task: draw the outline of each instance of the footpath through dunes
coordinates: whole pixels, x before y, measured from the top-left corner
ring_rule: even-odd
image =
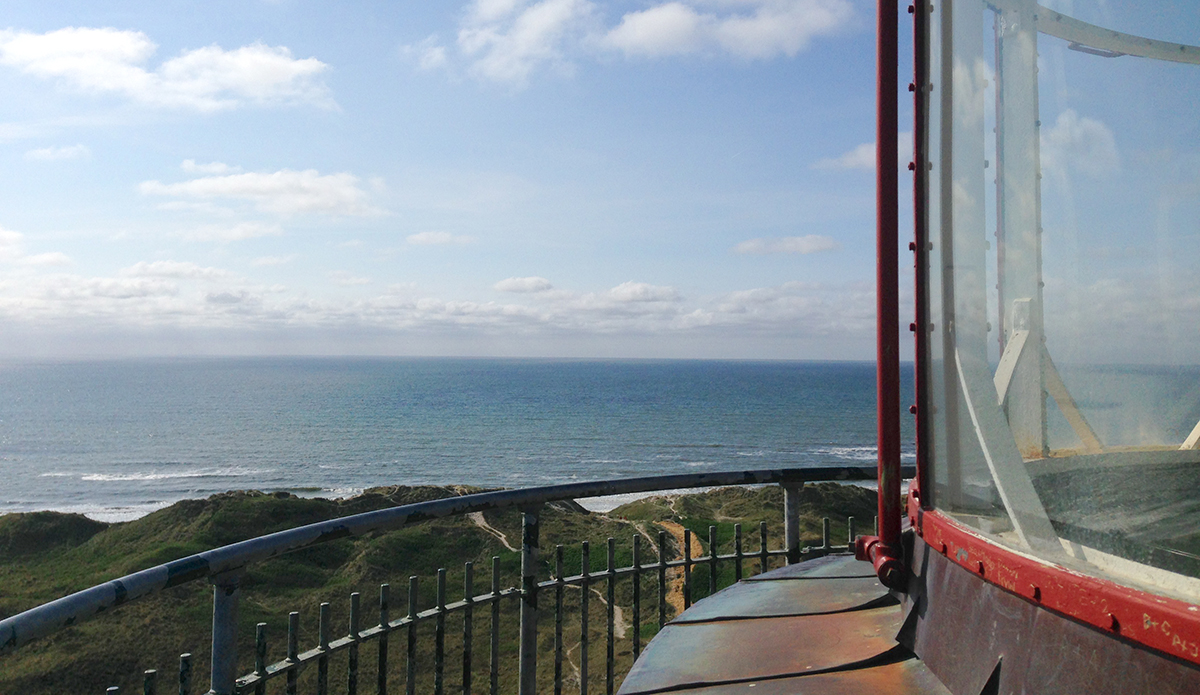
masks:
[[[230,492],[199,500],[185,500],[133,521],[108,524],[69,514],[45,512],[0,515],[0,618],[126,574],[216,547],[292,527],[383,508],[481,491],[475,487],[392,487],[371,489],[356,497],[336,500],[301,498],[286,493]],[[462,598],[466,562],[474,564],[474,595],[490,591],[492,558],[498,557],[500,587],[520,586],[520,513],[516,509],[432,520],[394,531],[332,541],[250,566],[243,579],[239,618],[240,672],[253,670],[255,624],[266,623],[269,663],[286,656],[288,612],[300,611],[300,644],[316,643],[318,604],[329,601],[335,636],[344,635],[351,592],[362,594],[363,628],[375,624],[380,583],[391,583],[391,618],[405,615],[409,576],[418,577],[418,608],[434,607],[437,569],[447,569],[448,603]],[[127,604],[0,658],[0,693],[44,694],[97,692],[115,684],[124,692],[140,692],[142,671],[157,668],[161,679],[173,677],[181,653],[190,651],[196,672],[195,693],[207,686],[213,588],[197,580]],[[726,488],[689,495],[644,498],[602,514],[589,512],[571,501],[547,505],[540,518],[541,580],[553,577],[556,544],[562,544],[566,575],[580,572],[583,540],[591,546],[590,571],[598,574],[607,568],[606,539],[616,538],[616,567],[630,566],[632,536],[642,535],[642,563],[656,561],[659,530],[668,531],[670,560],[681,556],[683,528],[693,531],[693,557],[707,553],[708,526],[716,525],[719,553],[732,552],[733,524],[743,524],[747,555],[757,548],[757,524],[766,520],[774,548],[782,543],[782,491],[774,487]],[[846,515],[870,518],[875,504],[873,492],[850,485],[807,485],[802,495],[801,529],[811,543],[818,541],[822,516],[833,518],[835,533],[843,533]],[[604,688],[607,585],[597,577],[588,591],[589,688]],[[632,581],[618,580],[614,596],[615,670],[622,675],[632,665]],[[565,677],[567,689],[578,688],[581,594],[577,589],[564,592]],[[517,601],[504,601],[499,616],[501,643],[499,686],[505,691],[516,691]],[[474,613],[475,655],[472,678],[477,690],[487,689],[490,610],[480,606]],[[433,690],[433,626],[425,622],[418,628],[418,688]],[[657,632],[657,579],[651,572],[642,577],[642,644]],[[462,614],[451,614],[445,636],[447,655],[462,654]],[[404,682],[403,644],[397,636],[388,668],[393,684]],[[682,607],[682,575],[670,579],[668,620]],[[375,648],[363,648],[358,669],[372,680],[377,668]],[[707,566],[693,570],[693,600],[708,594]],[[462,667],[446,667],[444,687],[461,690]],[[345,683],[345,659],[332,659],[330,683]],[[540,678],[553,678],[552,648],[539,661]],[[300,687],[315,686],[315,668],[301,673]],[[720,567],[722,585],[732,581],[733,567]],[[552,598],[549,605],[546,634],[553,635]],[[749,559],[746,573],[757,570],[757,560]]]

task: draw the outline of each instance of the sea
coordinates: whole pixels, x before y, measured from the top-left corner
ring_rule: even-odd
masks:
[[[285,491],[304,496],[348,497],[375,486],[456,484],[512,488],[630,476],[829,465],[873,465],[875,458],[875,367],[873,362],[387,358],[203,358],[0,364],[0,513],[51,510],[79,513],[104,521],[128,521],[180,500],[235,490]],[[905,461],[914,460],[912,418],[904,415]],[[902,403],[911,403],[912,365],[904,365]]]

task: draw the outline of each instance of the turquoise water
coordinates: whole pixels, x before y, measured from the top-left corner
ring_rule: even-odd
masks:
[[[466,359],[262,359],[150,360],[0,365],[0,472],[4,482],[0,512],[59,509],[110,519],[131,518],[175,501],[234,489],[285,490],[311,495],[346,496],[370,486],[398,484],[460,484],[513,487],[637,475],[836,464],[871,465],[875,459],[874,363],[687,361],[591,361]],[[911,417],[904,414],[905,441],[912,441]],[[906,367],[904,385],[911,384],[911,367]]]

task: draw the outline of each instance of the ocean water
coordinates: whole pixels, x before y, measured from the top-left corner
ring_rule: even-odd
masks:
[[[77,512],[108,521],[133,518],[176,501],[240,488],[334,497],[353,495],[367,487],[398,484],[459,484],[518,487],[603,478],[688,472],[825,465],[871,465],[875,459],[874,363],[702,361],[451,359],[257,358],[150,360],[0,365],[0,513],[49,509]],[[905,367],[903,404],[911,402],[911,366]],[[906,443],[913,439],[911,417],[903,416]]]

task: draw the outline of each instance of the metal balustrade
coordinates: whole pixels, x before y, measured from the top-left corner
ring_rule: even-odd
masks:
[[[658,629],[668,622],[668,573],[681,573],[683,608],[692,605],[694,568],[707,569],[707,594],[717,593],[720,566],[733,567],[733,582],[743,579],[748,565],[764,573],[774,557],[790,563],[850,548],[857,529],[851,516],[847,545],[832,545],[830,519],[824,519],[821,545],[802,547],[799,535],[799,498],[804,482],[871,480],[875,468],[814,468],[648,477],[481,493],[401,506],[332,520],[264,536],[178,560],[87,589],[0,621],[0,654],[117,605],[180,583],[207,578],[214,588],[210,695],[266,694],[268,683],[282,681],[285,694],[297,693],[301,671],[316,665],[315,692],[322,695],[336,691],[356,695],[365,688],[359,665],[360,650],[373,643],[377,651],[374,690],[377,695],[390,693],[388,661],[393,632],[406,643],[405,695],[415,695],[419,674],[431,666],[418,658],[419,624],[432,622],[434,628],[433,695],[445,695],[447,618],[461,613],[461,693],[485,692],[475,686],[475,610],[489,611],[487,694],[498,695],[502,638],[502,604],[519,605],[518,693],[528,695],[538,692],[540,596],[550,593],[553,611],[553,693],[563,694],[565,588],[580,587],[578,695],[588,695],[590,650],[589,607],[593,584],[604,583],[605,621],[605,695],[612,695],[617,685],[616,586],[623,579],[631,580],[631,649],[633,660],[641,653],[643,578],[655,578]],[[350,594],[347,633],[334,639],[330,603],[319,604],[316,645],[301,652],[300,613],[289,613],[285,658],[269,664],[267,624],[256,625],[253,671],[238,678],[237,619],[241,574],[254,562],[338,538],[397,528],[435,518],[516,507],[522,509],[521,586],[501,588],[500,557],[492,557],[489,592],[476,593],[473,563],[464,565],[463,599],[448,602],[445,569],[437,570],[435,605],[420,609],[418,577],[409,577],[406,613],[393,618],[389,583],[380,585],[377,623],[364,628],[360,593]],[[715,486],[779,484],[785,491],[783,548],[769,549],[767,523],[760,523],[758,549],[746,552],[740,523],[734,527],[733,553],[719,554],[715,526],[708,527],[708,555],[692,557],[692,531],[685,528],[681,559],[670,559],[668,533],[659,531],[654,562],[643,562],[641,534],[631,538],[632,565],[616,568],[616,541],[607,539],[605,569],[593,572],[589,542],[580,543],[580,574],[567,575],[563,545],[555,546],[552,576],[539,580],[539,517],[548,502],[620,494]],[[180,655],[177,682],[178,695],[193,695],[192,655]],[[331,656],[345,651],[345,681],[335,688],[329,681]],[[146,670],[142,693],[158,693],[157,670]]]

